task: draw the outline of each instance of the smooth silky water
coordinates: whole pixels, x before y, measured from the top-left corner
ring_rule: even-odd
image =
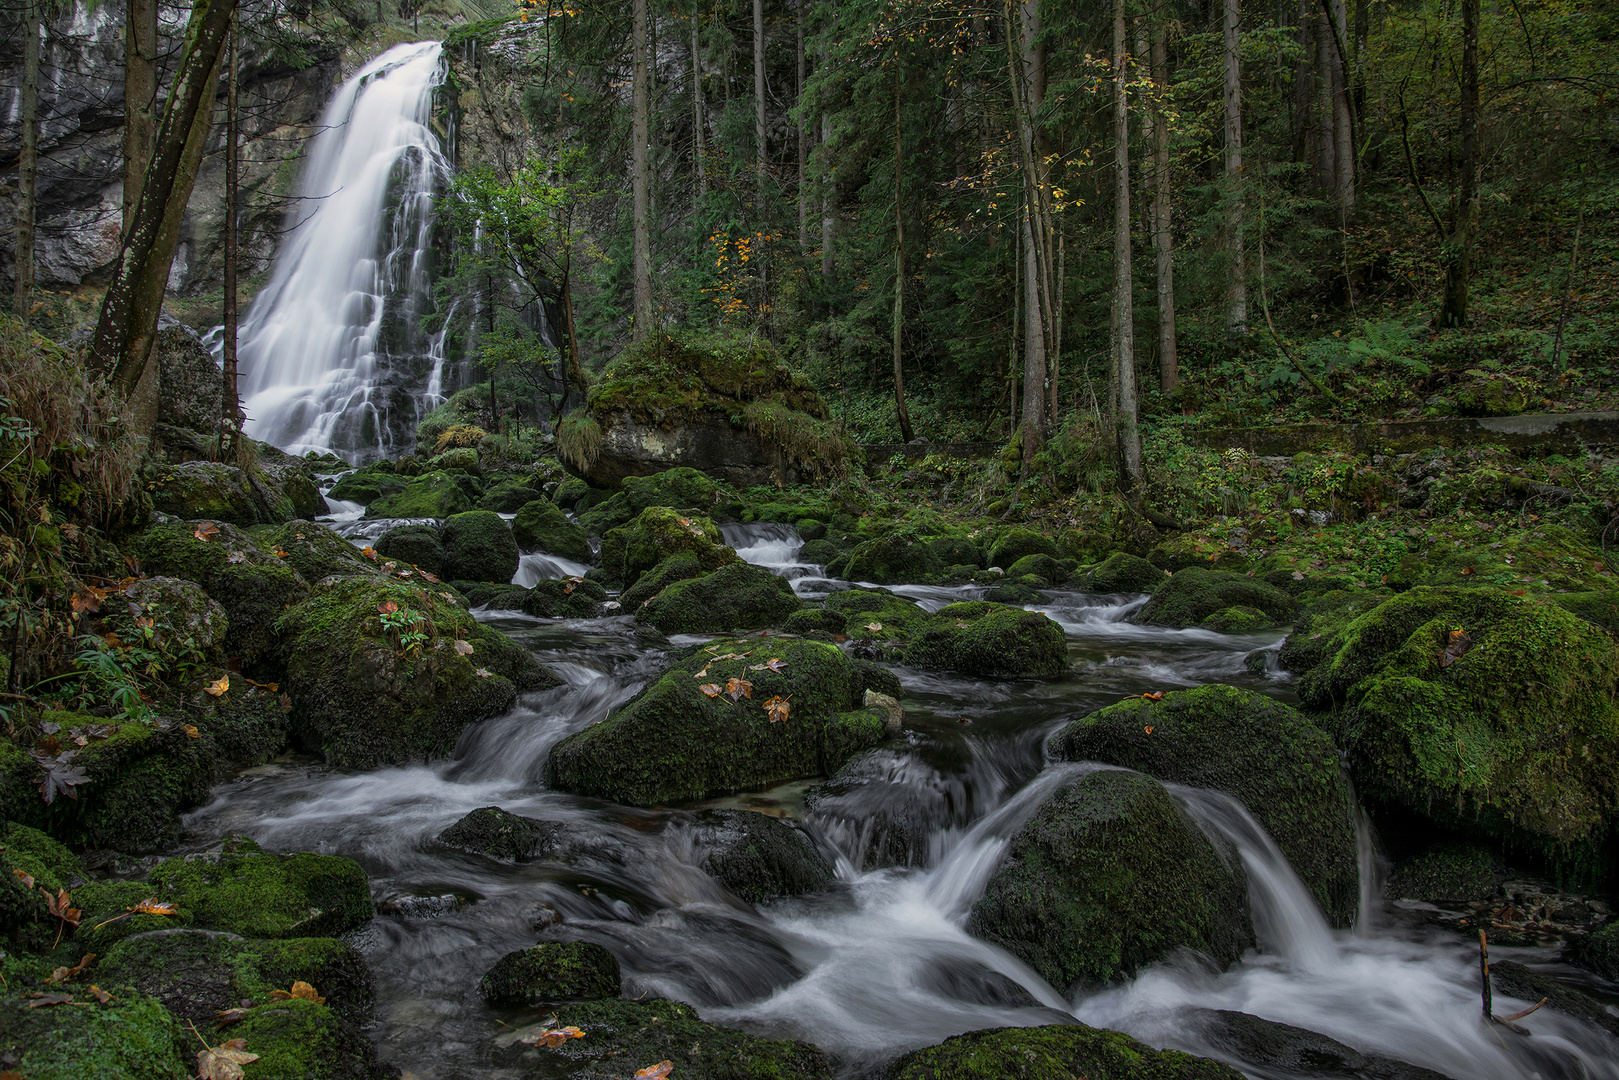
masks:
[[[1040,609],[1065,626],[1076,671],[1065,681],[990,682],[904,669],[906,732],[863,760],[848,784],[804,820],[837,867],[838,883],[825,893],[753,907],[731,896],[698,869],[703,859],[684,812],[629,809],[546,790],[541,778],[549,747],[621,706],[662,669],[672,645],[624,617],[546,621],[500,611],[479,616],[521,641],[566,681],[562,688],[526,695],[510,714],[468,728],[451,761],[353,774],[313,764],[265,765],[224,784],[185,821],[190,850],[242,832],[273,849],[314,851],[355,857],[369,872],[380,914],[352,938],[371,963],[379,992],[373,1036],[385,1059],[425,1080],[501,1080],[539,1075],[510,1048],[512,1030],[544,1017],[542,1012],[489,1009],[476,994],[479,977],[499,956],[548,936],[602,942],[622,960],[625,996],[665,996],[697,1004],[705,1019],[822,1045],[848,1076],[861,1076],[899,1053],[974,1028],[1079,1021],[1127,1031],[1153,1045],[1219,1056],[1200,1038],[1195,1009],[1233,1009],[1322,1032],[1365,1052],[1404,1059],[1463,1080],[1619,1076],[1619,1042],[1545,1010],[1526,1021],[1531,1039],[1480,1022],[1476,944],[1380,904],[1355,932],[1331,930],[1276,847],[1241,805],[1216,791],[1170,789],[1200,826],[1232,844],[1246,869],[1259,946],[1223,974],[1190,955],[1176,955],[1124,984],[1068,1002],[1013,956],[967,935],[961,926],[1016,830],[1060,783],[1098,765],[1045,762],[1042,745],[1061,724],[1127,694],[1223,680],[1287,697],[1274,673],[1250,673],[1243,658],[1280,637],[1137,628],[1123,621],[1142,599],[1052,592]],[[438,846],[433,837],[470,810],[487,805],[577,826],[586,853],[571,865],[500,863]],[[786,526],[726,526],[725,537],[746,559],[786,575],[805,596],[847,586],[796,560],[798,542]],[[874,807],[905,826],[903,867],[866,868]],[[711,803],[804,817],[804,782]],[[932,606],[977,594],[972,590],[898,589]],[[1547,951],[1497,949],[1497,955],[1555,968]],[[1363,828],[1364,874],[1373,873],[1369,833]],[[1498,1012],[1524,1007],[1498,995]]]

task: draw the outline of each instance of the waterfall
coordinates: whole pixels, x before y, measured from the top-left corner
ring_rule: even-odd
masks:
[[[293,452],[332,450],[357,464],[386,455],[397,446],[409,446],[428,383],[442,378],[443,344],[419,325],[431,306],[433,206],[450,168],[429,125],[434,93],[444,74],[439,42],[399,44],[371,62],[340,88],[324,112],[287,223],[287,235],[266,287],[259,293],[241,327],[240,366],[248,434]]]

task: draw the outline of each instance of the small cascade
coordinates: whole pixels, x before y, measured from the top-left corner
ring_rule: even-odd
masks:
[[[759,566],[787,579],[801,596],[808,591],[800,586],[815,582],[824,582],[824,567],[799,561],[798,556],[805,543],[793,526],[776,523],[733,523],[720,526],[722,538],[745,562]]]
[[[434,93],[444,75],[439,42],[399,44],[371,62],[340,88],[322,116],[286,227],[286,240],[270,276],[241,326],[240,367],[248,434],[295,453],[331,450],[357,464],[379,458],[410,442],[420,409],[431,406],[423,391],[442,398],[443,340],[427,334],[419,324],[431,305],[433,205],[450,169],[430,125]]]

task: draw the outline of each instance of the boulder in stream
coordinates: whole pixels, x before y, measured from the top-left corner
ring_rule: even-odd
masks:
[[[640,807],[764,788],[787,780],[831,773],[854,754],[877,743],[885,736],[886,717],[862,708],[865,686],[848,657],[833,645],[813,641],[770,638],[716,641],[677,662],[630,703],[602,721],[564,739],[553,748],[547,762],[547,779],[554,788]]]
[[[936,1046],[913,1051],[896,1060],[884,1075],[884,1080],[1065,1080],[1082,1077],[1092,1080],[1242,1080],[1242,1074],[1225,1064],[1173,1050],[1155,1050],[1122,1033],[1075,1024],[1060,1024],[1036,1027],[987,1029],[955,1036]]]
[[[36,1008],[23,996],[0,999],[0,1058],[14,1074],[34,1080],[74,1080],[88,1076],[100,1080],[191,1080],[194,1042],[187,1046],[188,1034],[158,1000],[136,993],[121,994],[104,1005],[89,1000],[82,1005]]]
[[[673,555],[684,553],[693,556],[704,570],[714,570],[738,561],[734,550],[724,544],[717,527],[709,518],[655,505],[644,510],[625,526],[611,530],[604,536],[599,554],[599,564],[609,585],[619,584],[626,588],[634,586],[642,575]]]
[[[1367,1055],[1320,1033],[1235,1011],[1201,1010],[1187,1015],[1186,1020],[1212,1048],[1245,1064],[1264,1070],[1263,1075],[1307,1076],[1324,1080],[1452,1080],[1442,1073],[1387,1057]]]
[[[451,516],[445,521],[440,537],[444,549],[441,576],[451,580],[506,583],[511,581],[517,570],[519,562],[519,550],[511,529],[498,514],[490,511],[472,511]]]
[[[368,506],[382,497],[401,493],[409,486],[409,478],[395,472],[394,462],[380,461],[348,472],[338,479],[327,493],[331,499],[357,503],[363,506]]]
[[[601,944],[584,941],[543,943],[506,954],[480,980],[479,992],[486,1001],[498,1006],[531,1006],[618,997],[620,992],[620,971],[618,959]]]
[[[1199,626],[1221,632],[1246,632],[1291,624],[1298,611],[1298,603],[1285,592],[1259,579],[1231,572],[1189,567],[1179,571],[1159,585],[1148,602],[1131,617],[1135,624],[1183,629]]]
[[[670,583],[635,609],[636,622],[652,625],[665,634],[692,633],[721,633],[765,628],[778,625],[803,606],[787,580],[765,569],[738,561],[702,576]]]
[[[380,572],[376,563],[368,559],[350,542],[323,524],[299,520],[287,523],[273,530],[255,531],[259,544],[295,570],[309,583],[334,575],[373,574]]]
[[[1005,858],[969,915],[967,931],[1004,948],[1028,964],[1062,994],[1132,976],[1141,968],[1183,947],[1200,951],[1222,966],[1231,965],[1254,940],[1247,909],[1246,883],[1233,852],[1221,853],[1157,781],[1137,773],[1103,769],[1064,782],[1011,839]]]
[[[880,584],[932,584],[944,578],[947,566],[933,547],[928,537],[912,530],[897,530],[884,536],[863,541],[847,553],[832,560],[826,569],[830,575],[856,581]]]
[[[1082,570],[1076,577],[1074,584],[1086,591],[1104,594],[1139,593],[1151,593],[1167,579],[1164,571],[1144,558],[1124,552],[1115,552],[1097,566]]]
[[[463,851],[506,861],[519,861],[544,855],[555,849],[562,830],[558,824],[513,814],[492,805],[472,811],[437,835],[438,842]]]
[[[369,518],[447,518],[460,513],[471,511],[481,497],[481,487],[476,478],[468,474],[436,470],[410,478],[404,489],[379,496],[367,506],[365,516]],[[338,497],[335,487],[333,497]]]
[[[443,568],[444,551],[440,528],[431,524],[416,524],[396,527],[382,534],[375,542],[374,549],[379,556],[409,565],[438,576]]]
[[[832,866],[800,828],[773,817],[746,811],[719,810],[702,812],[694,826],[694,842],[706,852],[701,865],[703,870],[740,898],[755,903],[776,897],[801,895],[826,888],[835,880]]]
[[[905,663],[918,667],[991,678],[1051,678],[1069,672],[1067,641],[1061,626],[1042,613],[987,601],[968,601],[944,606],[907,644],[903,654]]]
[[[1359,881],[1353,794],[1340,764],[1338,751],[1325,731],[1295,709],[1264,695],[1229,686],[1211,685],[1165,694],[1160,702],[1135,696],[1067,724],[1050,742],[1050,754],[1060,760],[1101,762],[1143,772],[1159,780],[1228,792],[1245,805],[1274,840],[1335,927],[1352,925],[1358,909]]]
[[[583,528],[568,518],[565,512],[548,500],[536,499],[518,508],[510,529],[521,552],[544,552],[581,563],[591,563],[595,557],[588,538]]]

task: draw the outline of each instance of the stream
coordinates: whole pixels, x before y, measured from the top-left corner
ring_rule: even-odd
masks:
[[[1247,870],[1259,945],[1223,974],[1184,954],[1150,967],[1133,980],[1069,1002],[1013,956],[961,930],[1013,833],[1059,784],[1091,765],[1046,763],[1044,741],[1064,723],[1126,695],[1221,681],[1291,698],[1273,662],[1282,637],[1143,628],[1124,621],[1145,598],[1054,592],[1034,606],[1064,626],[1075,671],[1064,681],[992,682],[903,668],[905,732],[865,758],[841,793],[805,810],[806,782],[705,803],[800,817],[837,867],[837,885],[823,893],[752,907],[705,875],[688,813],[631,809],[547,790],[540,779],[546,754],[560,739],[606,716],[662,670],[673,644],[624,617],[546,621],[504,611],[477,614],[529,648],[565,681],[560,688],[524,695],[510,714],[468,728],[451,760],[357,774],[291,759],[245,771],[185,819],[187,850],[201,850],[231,833],[246,833],[267,848],[351,856],[368,871],[380,914],[351,938],[371,963],[379,995],[372,1035],[383,1058],[422,1080],[504,1080],[536,1075],[505,1047],[512,1031],[544,1014],[489,1008],[477,994],[478,979],[502,954],[534,944],[542,931],[601,942],[621,960],[625,997],[664,996],[696,1004],[704,1019],[823,1046],[847,1077],[861,1077],[900,1053],[973,1029],[1072,1020],[1126,1031],[1152,1045],[1222,1057],[1185,1018],[1188,1009],[1231,1009],[1322,1032],[1367,1053],[1399,1058],[1462,1080],[1619,1078],[1619,1042],[1547,1009],[1526,1021],[1529,1039],[1480,1022],[1476,944],[1381,901],[1367,905],[1356,931],[1332,931],[1271,840],[1237,802],[1216,792],[1171,788],[1196,822],[1233,843]],[[500,863],[440,846],[434,836],[471,810],[495,804],[513,813],[580,824],[590,851],[573,865]],[[725,525],[725,538],[746,559],[785,576],[806,599],[849,586],[795,560],[800,541],[786,525]],[[983,589],[900,586],[894,590],[931,608],[982,595]],[[1550,950],[1497,948],[1494,953],[1548,971],[1563,971]],[[905,852],[904,866],[868,868],[866,854],[878,839]],[[575,565],[529,555],[518,573],[524,583]],[[1363,895],[1375,896],[1371,835],[1363,836]],[[333,525],[363,543],[363,523],[339,506]],[[904,826],[902,836],[873,837],[873,809]],[[1497,994],[1498,1013],[1529,1005]],[[1258,649],[1265,665],[1244,663]]]

